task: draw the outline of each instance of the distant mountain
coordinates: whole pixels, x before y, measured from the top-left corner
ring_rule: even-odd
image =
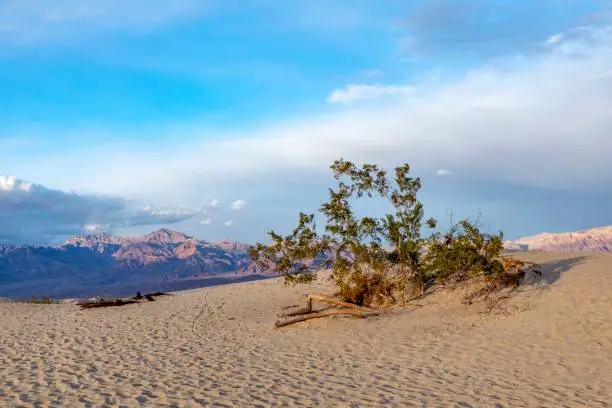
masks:
[[[119,237],[101,233],[73,237],[57,247],[0,245],[0,297],[19,298],[35,296],[71,297],[132,294],[137,291],[180,290],[246,280],[259,279],[276,275],[269,269],[262,269],[254,263],[248,254],[248,244],[226,240],[213,244],[166,228],[140,237]],[[533,250],[576,252],[612,252],[612,226],[582,231],[555,234],[547,233],[505,242],[506,249],[518,251]],[[324,257],[311,262],[319,263]]]
[[[234,241],[228,240],[222,240],[224,241],[217,242],[216,245],[221,248],[231,253],[238,254],[246,254],[249,248],[249,245]]]
[[[529,250],[536,250],[566,252],[578,252],[607,253],[612,252],[612,226],[607,226],[586,230],[582,230],[574,232],[558,233],[544,233],[511,241],[505,241],[505,248],[508,250],[516,250],[520,251]]]
[[[14,246],[0,245],[0,296],[10,297],[49,296],[73,297],[106,294],[120,294],[151,290],[174,290],[205,286],[236,280],[248,280],[271,276],[271,271],[263,271],[256,267],[247,253],[248,245],[227,240],[216,244],[194,238],[179,232],[163,229],[141,237],[125,238],[102,233],[73,237],[57,247]]]

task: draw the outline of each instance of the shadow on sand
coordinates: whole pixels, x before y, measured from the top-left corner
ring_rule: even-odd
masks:
[[[586,256],[578,256],[578,257],[542,263],[541,266],[541,270],[543,278],[547,281],[548,284],[552,284],[556,282],[564,273],[569,271],[574,267],[581,264],[585,263],[588,257]]]

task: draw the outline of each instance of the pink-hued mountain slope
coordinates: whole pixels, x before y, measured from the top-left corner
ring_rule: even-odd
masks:
[[[505,246],[507,250],[535,250],[559,252],[579,252],[602,253],[612,252],[612,226],[607,226],[573,232],[557,233],[544,233],[511,241],[506,241]]]

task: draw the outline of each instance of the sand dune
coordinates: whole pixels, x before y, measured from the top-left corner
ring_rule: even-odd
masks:
[[[329,288],[324,281],[307,287],[285,288],[279,280],[260,281],[184,292],[152,302],[118,308],[82,310],[70,304],[42,305],[0,303],[0,405],[5,406],[213,406],[319,406],[323,407],[418,406],[492,406],[605,407],[612,403],[612,255],[588,255],[524,253],[519,257],[545,263],[545,282],[526,286],[495,315],[482,315],[478,306],[466,307],[460,303],[460,292],[440,292],[414,306],[367,320],[333,319],[307,322],[279,330],[271,328],[281,307],[297,303],[303,293],[329,293]]]

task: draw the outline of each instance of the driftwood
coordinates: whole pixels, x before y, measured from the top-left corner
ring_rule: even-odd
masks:
[[[355,309],[364,312],[370,312],[374,310],[370,308],[346,302],[341,301],[337,299],[332,298],[320,295],[314,295],[312,294],[307,296],[307,308],[312,309],[312,301],[316,301],[333,305],[338,306]]]
[[[155,293],[142,295],[140,292],[137,292],[136,296],[131,298],[123,299],[116,299],[110,300],[100,299],[92,301],[84,302],[78,304],[81,308],[85,309],[105,307],[112,307],[140,303],[140,301],[144,299],[148,301],[155,301],[154,297],[161,296],[168,296],[171,294],[160,292]]]
[[[278,316],[281,317],[291,317],[295,316],[308,314],[317,312],[321,312],[336,308],[333,306],[329,306],[323,308],[316,311],[314,311],[310,309],[304,308],[298,309],[292,312],[279,314]]]
[[[274,326],[277,328],[308,320],[331,316],[344,315],[364,318],[378,315],[379,313],[370,308],[349,303],[325,296],[312,294],[307,296],[305,307],[301,309],[281,315],[281,317],[293,317],[283,321],[277,321]],[[332,305],[323,309],[313,310],[312,301],[316,301]]]
[[[135,300],[128,300],[118,299],[116,300],[101,300],[93,302],[83,303],[80,304],[81,308],[86,309],[91,308],[108,307],[121,306],[129,304],[134,304],[139,302]]]
[[[342,315],[348,315],[360,318],[364,318],[376,316],[380,313],[376,312],[362,312],[357,310],[351,309],[334,309],[320,312],[302,315],[294,318],[283,321],[278,321],[275,323],[275,327],[278,328],[300,322],[313,319],[331,316]]]

